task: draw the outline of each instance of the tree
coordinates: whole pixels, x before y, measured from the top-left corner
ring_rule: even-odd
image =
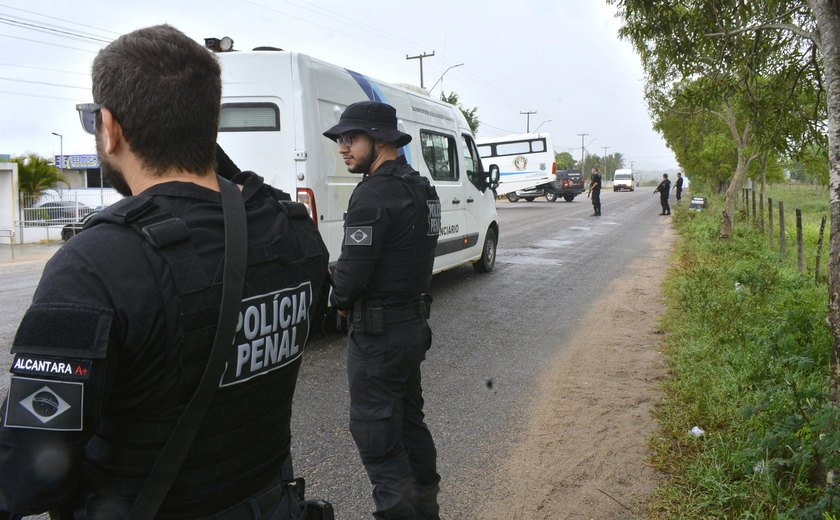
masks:
[[[441,91],[440,98],[441,100],[458,107],[464,116],[473,134],[476,134],[480,124],[480,121],[477,115],[477,106],[470,109],[464,108],[460,103],[458,94],[454,91],[446,95]]]
[[[805,149],[808,142],[825,143],[828,150],[830,197],[829,310],[829,319],[833,340],[830,368],[829,398],[835,407],[840,407],[840,0],[757,0],[733,2],[710,2],[691,0],[679,2],[658,2],[655,7],[647,0],[606,0],[619,6],[620,16],[626,21],[621,33],[633,42],[642,59],[649,83],[663,82],[669,74],[681,79],[692,79],[698,76],[728,75],[737,78],[746,100],[764,109],[759,116],[750,120],[763,146],[761,152],[789,152],[795,155]],[[776,84],[786,84],[788,88],[774,92],[764,89],[757,93],[750,88],[765,78]],[[768,116],[774,109],[778,117]]]
[[[25,156],[12,158],[12,162],[18,163],[18,178],[19,190],[22,195],[31,199],[39,197],[47,190],[53,188],[58,184],[63,184],[69,187],[69,183],[63,174],[58,171],[52,163],[47,159],[34,154],[29,154]]]
[[[573,169],[576,163],[575,159],[572,156],[569,152],[561,152],[559,153],[555,153],[555,162],[558,169]]]
[[[654,10],[646,0],[607,0],[618,5],[625,22],[620,34],[630,40],[641,56],[646,75],[646,92],[652,116],[673,105],[677,99],[696,110],[706,110],[724,122],[734,144],[736,155],[735,170],[729,179],[721,221],[720,237],[725,239],[731,236],[735,203],[751,163],[769,152],[795,151],[820,135],[821,97],[813,87],[821,75],[815,59],[815,46],[788,32],[770,30],[775,22],[795,20],[805,28],[812,24],[805,6],[795,0],[769,0],[750,2],[726,2],[710,4],[699,0],[659,3]],[[740,30],[746,26],[754,26],[754,31]]]

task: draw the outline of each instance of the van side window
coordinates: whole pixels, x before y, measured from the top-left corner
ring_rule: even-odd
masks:
[[[420,135],[423,158],[430,172],[431,176],[434,180],[449,181],[457,181],[459,178],[456,152],[455,139],[451,136],[425,130],[421,130]]]
[[[272,103],[223,103],[221,106],[219,132],[264,131],[280,131],[280,116],[278,107]]]
[[[466,134],[462,134],[461,139],[462,139],[464,167],[469,181],[479,189],[483,189],[483,172],[480,157],[472,137]]]

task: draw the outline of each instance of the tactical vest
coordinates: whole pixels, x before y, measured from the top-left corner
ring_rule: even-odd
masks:
[[[325,302],[328,253],[304,206],[278,199],[280,192],[264,185],[264,204],[275,204],[279,210],[272,228],[273,242],[249,245],[246,281],[236,338],[229,354],[227,367],[200,430],[157,518],[195,518],[202,511],[217,511],[250,496],[255,491],[280,480],[279,469],[289,454],[291,408],[302,352],[311,325],[323,311],[323,302],[317,309],[312,300]],[[155,274],[158,280],[167,280],[175,295],[180,324],[167,322],[168,344],[160,353],[168,357],[165,382],[155,398],[174,402],[181,411],[193,394],[203,372],[215,334],[221,297],[221,282],[214,283],[202,265],[192,245],[187,223],[164,212],[151,197],[140,196],[123,200],[101,212],[90,225],[109,223],[130,227],[145,239],[147,256],[160,255],[165,261],[167,272]],[[86,475],[90,481],[86,486],[89,494],[122,497],[129,507],[179,416],[171,413],[153,417],[101,417],[99,430],[90,440],[86,450]]]
[[[441,227],[441,205],[435,189],[426,178],[418,174],[407,174],[395,171],[392,175],[398,179],[411,196],[415,210],[413,229],[415,236],[415,244],[412,251],[383,249],[380,263],[371,280],[370,286],[373,292],[377,293],[381,291],[386,293],[401,292],[412,295],[417,295],[428,292],[435,258],[435,251]]]

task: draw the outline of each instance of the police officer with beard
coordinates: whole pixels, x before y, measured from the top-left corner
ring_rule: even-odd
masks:
[[[301,357],[326,279],[327,251],[305,209],[252,172],[233,172],[232,183],[214,173],[221,93],[220,68],[215,56],[179,31],[165,24],[122,35],[98,53],[92,68],[94,102],[77,106],[84,128],[95,135],[102,170],[126,198],[101,212],[84,232],[67,242],[50,260],[13,342],[12,379],[0,418],[0,520],[51,510],[52,518],[117,519],[139,512],[134,501],[204,373],[219,318],[225,246],[225,219],[219,191],[243,199],[247,230],[247,264],[236,335],[223,352],[227,367],[221,378],[212,378],[215,395],[156,518],[292,520],[302,516],[295,494],[284,482],[289,478],[291,406]]]
[[[407,164],[399,149],[411,142],[411,136],[397,130],[396,110],[388,104],[369,101],[351,104],[343,113],[338,124],[323,133],[339,144],[338,150],[349,172],[365,174],[351,196],[345,221],[342,251],[336,266],[331,304],[349,315],[350,328],[347,352],[347,367],[351,406],[350,429],[373,487],[374,517],[380,519],[439,519],[437,499],[440,478],[436,469],[436,447],[424,420],[420,365],[431,342],[431,332],[427,322],[431,298],[428,294],[440,225],[440,202],[435,190],[425,178]]]

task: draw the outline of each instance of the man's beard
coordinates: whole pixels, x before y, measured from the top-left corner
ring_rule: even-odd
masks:
[[[348,173],[361,173],[363,174],[370,173],[370,169],[375,161],[376,157],[375,143],[371,143],[370,149],[365,157],[358,158],[355,166],[348,167]]]
[[[96,136],[96,148],[101,170],[104,176],[115,190],[122,195],[127,197],[132,195],[131,189],[125,179],[124,174],[107,160],[103,151],[103,146],[101,142],[102,138],[101,132],[97,131]]]

